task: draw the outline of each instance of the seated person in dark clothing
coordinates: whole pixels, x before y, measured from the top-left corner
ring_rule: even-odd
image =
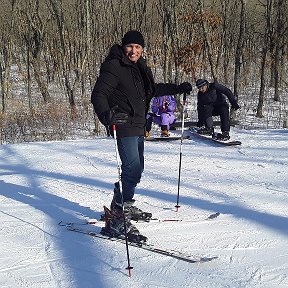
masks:
[[[227,97],[233,109],[236,110],[240,108],[234,95],[231,90],[224,86],[216,82],[210,83],[204,79],[198,79],[196,82],[196,86],[199,90],[197,96],[197,103],[198,121],[197,125],[199,128],[197,133],[215,136],[214,135],[213,119],[212,116],[220,116],[222,134],[220,133],[217,134],[217,138],[221,140],[229,140],[230,125],[229,106],[226,101],[226,97]]]

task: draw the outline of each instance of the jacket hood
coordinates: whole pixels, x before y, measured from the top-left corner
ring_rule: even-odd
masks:
[[[113,60],[111,59],[116,59],[120,60],[124,58],[125,57],[124,52],[121,46],[116,44],[111,47],[109,52],[105,60],[106,61]]]

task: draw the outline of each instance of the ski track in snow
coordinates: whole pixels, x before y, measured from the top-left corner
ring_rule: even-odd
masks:
[[[180,141],[168,142],[145,142],[145,170],[135,196],[139,208],[152,212],[154,217],[166,219],[196,220],[191,222],[136,223],[137,228],[149,238],[149,242],[159,247],[196,255],[219,256],[214,261],[198,264],[191,264],[131,247],[129,249],[131,264],[134,268],[130,279],[127,275],[127,262],[125,245],[94,238],[69,231],[57,224],[61,221],[78,222],[88,218],[99,218],[103,210],[103,205],[109,205],[113,194],[113,183],[118,179],[114,143],[114,139],[102,138],[60,142],[28,143],[0,146],[0,212],[2,224],[0,230],[0,287],[87,288],[126,287],[130,288],[167,287],[213,287],[268,287],[288,287],[288,148],[288,130],[240,130],[233,128],[232,135],[243,144],[236,147],[224,147],[191,137],[182,143],[182,161],[179,212],[175,211],[179,163]],[[209,221],[203,220],[215,211],[222,213],[217,218]]]

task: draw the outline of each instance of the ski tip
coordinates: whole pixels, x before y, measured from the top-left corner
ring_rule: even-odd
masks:
[[[164,207],[161,209],[166,210],[174,210],[174,208],[168,207]]]
[[[213,260],[218,258],[218,256],[203,256],[205,257],[201,257],[200,262],[209,262]]]
[[[95,224],[99,221],[96,219],[87,219],[86,223],[87,221],[87,224]]]
[[[217,212],[215,213],[214,213],[207,217],[209,218],[206,219],[210,220],[208,219],[213,219],[219,216],[220,214],[221,213]]]

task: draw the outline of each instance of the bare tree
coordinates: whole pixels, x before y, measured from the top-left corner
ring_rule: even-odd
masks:
[[[27,55],[27,67],[28,83],[31,81],[30,76],[30,65],[32,65],[35,79],[38,85],[40,91],[43,98],[44,102],[48,102],[51,98],[48,89],[46,74],[42,72],[43,70],[43,63],[42,61],[43,49],[46,41],[45,36],[46,32],[45,31],[46,25],[48,20],[44,18],[43,11],[40,10],[40,1],[29,0],[23,5],[18,7],[18,24],[17,26],[19,35],[21,36],[24,41],[26,47]],[[30,88],[30,83],[28,85],[28,92]]]
[[[281,71],[280,65],[281,61],[281,55],[283,43],[285,27],[284,24],[284,14],[285,12],[284,5],[286,1],[284,0],[276,0],[276,24],[275,35],[274,39],[275,43],[274,65],[274,101],[278,101],[280,100],[279,89],[279,84],[280,79],[279,75],[279,71]]]
[[[265,86],[265,71],[267,59],[267,54],[269,50],[269,46],[271,37],[272,30],[271,32],[272,26],[271,28],[272,22],[271,24],[272,18],[271,20],[272,14],[272,8],[273,0],[268,0],[267,3],[262,5],[264,7],[265,15],[265,19],[264,34],[262,44],[263,44],[262,49],[261,57],[260,76],[260,90],[259,94],[258,101],[256,116],[259,117],[263,117],[263,106],[264,102]]]
[[[234,94],[237,100],[239,94],[238,90],[240,73],[241,67],[241,58],[243,50],[244,41],[245,33],[245,4],[246,6],[245,0],[240,0],[240,15],[239,19],[240,21],[238,39],[235,54],[235,62],[234,81]]]
[[[0,27],[1,34],[0,49],[0,76],[2,95],[2,112],[6,112],[6,99],[9,93],[9,85],[10,71],[12,63],[13,51],[13,34],[15,23],[15,12],[17,3],[16,0],[12,0],[10,4],[11,5],[7,4],[6,10],[9,13],[5,14],[5,13],[1,14],[1,21],[2,25]],[[10,16],[9,14],[10,11]]]
[[[202,32],[205,40],[206,47],[208,59],[209,60],[211,73],[214,80],[215,81],[217,81],[217,78],[215,69],[215,65],[212,54],[212,50],[208,37],[207,24],[205,24],[205,18],[204,16],[205,14],[203,6],[202,0],[198,0],[200,13],[201,15],[201,19],[200,23],[202,28]]]
[[[67,14],[65,18],[64,9],[64,5],[63,0],[49,0],[49,7],[52,14],[56,23],[57,31],[58,33],[54,35],[53,39],[54,47],[54,51],[57,51],[57,61],[61,67],[60,71],[63,77],[64,86],[68,97],[69,103],[71,107],[72,117],[76,116],[76,112],[75,89],[79,83],[80,77],[80,69],[78,60],[78,56],[79,48],[81,49],[81,43],[79,46],[79,39],[77,33],[73,33],[74,28],[72,25],[68,26],[68,16]],[[70,21],[73,22],[74,19],[72,13],[69,16]],[[82,26],[84,24],[81,22]],[[78,16],[76,13],[76,17]]]

